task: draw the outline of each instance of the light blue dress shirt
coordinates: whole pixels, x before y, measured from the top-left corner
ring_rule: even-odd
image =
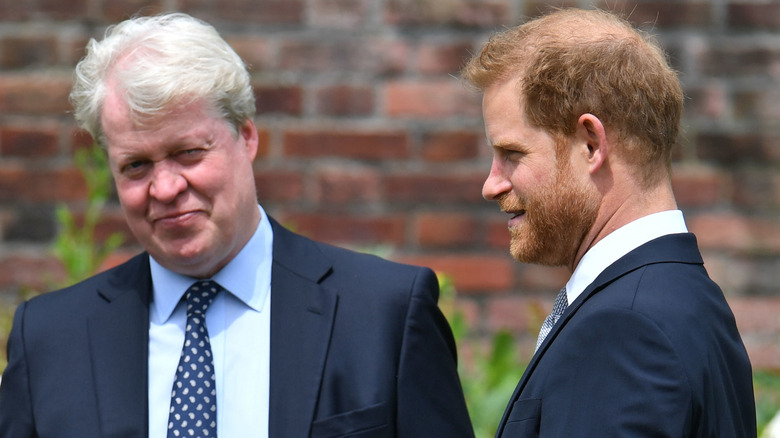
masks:
[[[262,207],[258,206],[261,214],[260,225],[242,251],[212,278],[227,291],[220,293],[208,309],[206,319],[213,353],[217,393],[217,417],[218,437],[268,437],[269,376],[270,356],[270,294],[273,236],[271,225]],[[166,438],[172,387],[184,338],[186,315],[185,305],[181,299],[188,288],[196,279],[169,271],[150,257],[150,262],[153,287],[153,300],[150,307],[149,370],[149,438]]]
[[[669,210],[642,217],[619,228],[608,235],[598,242],[589,250],[585,254],[578,264],[572,276],[566,285],[568,302],[569,305],[608,267],[620,258],[642,245],[656,238],[671,234],[688,233],[682,212],[678,210]]]

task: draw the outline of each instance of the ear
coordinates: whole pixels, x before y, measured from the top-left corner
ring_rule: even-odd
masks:
[[[250,162],[253,162],[257,155],[259,140],[257,129],[254,123],[251,119],[246,119],[241,125],[238,132],[239,138],[244,140]]]
[[[609,152],[610,145],[608,141],[605,128],[599,118],[592,114],[587,113],[580,116],[578,120],[575,135],[583,149],[581,150],[587,161],[589,172],[592,174],[598,171],[607,159]]]

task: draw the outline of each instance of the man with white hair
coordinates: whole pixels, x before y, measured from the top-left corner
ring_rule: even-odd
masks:
[[[448,324],[437,307],[438,285],[431,269],[398,264],[312,241],[282,228],[258,204],[252,166],[258,147],[253,91],[243,62],[210,25],[181,13],[168,15],[134,18],[110,28],[102,41],[90,41],[85,58],[78,65],[71,97],[77,119],[106,152],[120,203],[130,229],[145,251],[124,264],[68,288],[34,298],[18,307],[8,345],[8,364],[0,388],[0,436],[4,438],[174,437],[183,436],[242,438],[249,437],[473,437],[456,369],[455,345]]]

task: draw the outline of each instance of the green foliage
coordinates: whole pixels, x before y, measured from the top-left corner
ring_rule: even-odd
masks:
[[[95,238],[95,230],[102,210],[111,193],[111,174],[103,152],[97,145],[89,149],[81,149],[77,151],[74,158],[75,162],[86,182],[87,188],[87,204],[83,220],[79,225],[70,209],[62,204],[56,211],[56,217],[60,227],[59,233],[55,241],[53,251],[55,255],[63,265],[66,277],[59,286],[70,285],[86,278],[97,272],[105,258],[120,246],[123,241],[122,233],[113,233],[102,243],[97,242]]]
[[[66,277],[61,281],[50,284],[50,289],[56,289],[73,284],[96,273],[105,259],[122,244],[124,237],[121,233],[114,233],[101,243],[96,241],[95,231],[102,210],[111,193],[111,174],[103,152],[97,145],[91,148],[78,150],[73,158],[87,184],[87,204],[83,219],[80,223],[68,207],[61,205],[56,211],[56,217],[59,227],[58,234],[53,245],[53,253],[63,266]],[[5,352],[5,344],[12,325],[13,309],[7,307],[0,309],[0,346]],[[25,290],[19,295],[22,300],[36,294],[31,290]],[[4,353],[0,358],[0,371],[5,370],[6,362]]]
[[[763,436],[764,430],[773,417],[780,413],[780,373],[768,371],[756,370],[753,375],[754,388],[756,401],[756,408],[758,431],[758,436]]]
[[[471,332],[462,312],[455,308],[454,301],[456,292],[451,280],[446,275],[439,275],[442,297],[440,306],[448,318],[459,349],[459,372],[463,389],[476,438],[488,438],[493,437],[506,406],[525,368],[525,364],[519,360],[514,338],[509,332],[501,331],[494,334],[488,346],[483,345],[477,340],[470,340],[465,336]],[[465,352],[471,353],[468,358],[462,357]]]

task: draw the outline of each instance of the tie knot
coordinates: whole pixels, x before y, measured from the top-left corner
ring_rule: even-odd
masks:
[[[187,291],[185,297],[187,304],[187,314],[205,314],[207,309],[222,288],[218,283],[210,280],[202,280],[197,282],[193,283]]]

